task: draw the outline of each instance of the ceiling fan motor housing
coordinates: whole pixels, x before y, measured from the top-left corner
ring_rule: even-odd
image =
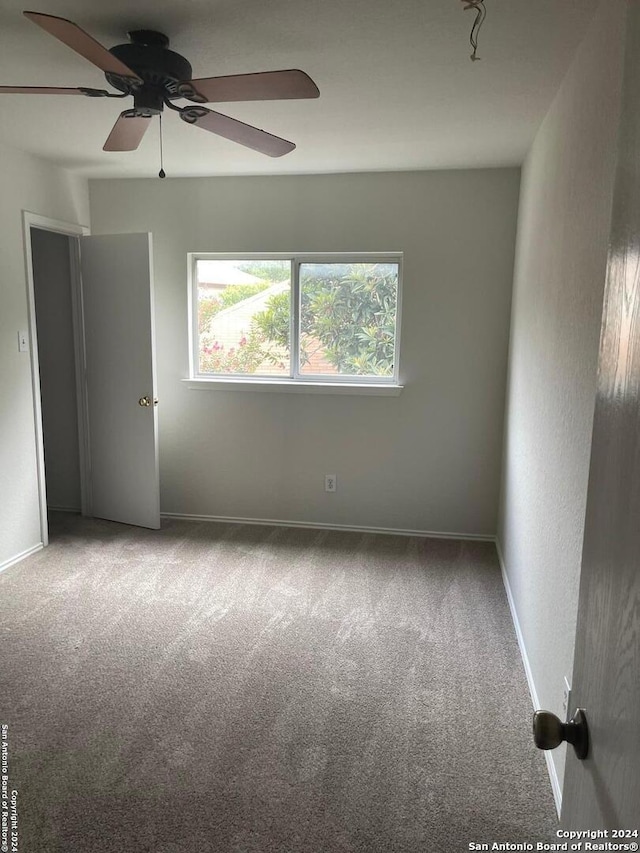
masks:
[[[319,97],[319,90],[311,78],[299,69],[291,69],[197,79],[193,80],[191,64],[182,56],[169,49],[169,38],[156,30],[135,30],[128,33],[130,43],[117,45],[108,50],[80,27],[68,19],[33,11],[25,11],[23,15],[105,73],[107,82],[120,93],[86,87],[36,87],[0,86],[0,94],[20,94],[83,95],[91,97],[122,98],[133,97],[134,107],[121,112],[104,145],[105,152],[137,150],[153,116],[162,114],[165,107],[177,112],[182,121],[272,157],[279,157],[294,150],[296,144],[202,105],[208,103]],[[191,101],[190,105],[179,107],[171,102],[180,99]]]
[[[114,88],[134,96],[134,106],[135,114],[141,116],[149,116],[161,113],[166,99],[172,100],[181,97],[178,88],[178,84],[192,79],[192,67],[184,57],[168,49],[169,40],[164,34],[149,30],[138,30],[128,33],[132,43],[118,45],[110,48],[110,52],[138,75],[143,82],[141,86],[132,86],[131,79],[106,72],[105,77]]]

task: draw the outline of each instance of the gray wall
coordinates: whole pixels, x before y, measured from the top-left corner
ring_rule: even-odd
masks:
[[[72,176],[67,172],[0,143],[0,295],[0,495],[0,567],[41,542],[37,481],[34,414],[29,354],[18,352],[18,332],[28,329],[28,312],[22,216],[22,209],[54,218],[74,222],[88,223],[88,198],[86,181]]]
[[[153,231],[155,263],[162,511],[168,512],[492,535],[496,529],[509,319],[520,170],[495,170],[319,176],[90,181],[92,233]],[[191,251],[258,252],[295,251],[403,251],[405,255],[401,371],[406,390],[397,398],[268,393],[249,391],[191,391],[180,381],[188,374],[186,254]],[[336,473],[339,491],[332,495],[324,493],[324,472]]]
[[[45,457],[47,502],[49,507],[80,510],[80,476],[75,364],[71,292],[70,240],[66,235],[32,228],[31,235],[40,378]]]
[[[499,531],[505,566],[540,706],[562,715],[563,676],[571,679],[600,327],[611,205],[615,145],[619,114],[625,2],[607,0],[597,15],[537,135],[523,169],[514,288],[502,492]],[[551,754],[561,786],[564,766],[564,748]]]

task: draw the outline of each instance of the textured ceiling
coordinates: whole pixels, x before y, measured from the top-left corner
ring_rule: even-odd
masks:
[[[121,0],[40,0],[35,10],[71,19],[108,47],[125,41],[128,29],[159,29],[171,37],[171,47],[188,58],[197,77],[293,68],[303,69],[316,81],[321,93],[319,100],[223,104],[220,111],[296,142],[295,152],[275,160],[190,126],[164,111],[165,170],[169,176],[398,170],[519,165],[598,3],[592,0],[486,0],[487,17],[480,35],[480,62],[470,63],[468,38],[474,12],[464,12],[460,0],[194,0],[139,0],[135,4]],[[71,97],[1,95],[0,100],[0,139],[93,177],[154,176],[159,168],[158,120],[151,127],[137,152],[104,154],[101,147],[119,113],[130,102]],[[106,87],[102,73],[22,16],[18,0],[2,0],[0,7],[0,84]]]

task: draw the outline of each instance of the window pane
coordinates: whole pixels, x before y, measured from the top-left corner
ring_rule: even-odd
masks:
[[[323,375],[392,376],[394,369],[398,273],[399,265],[392,263],[301,263],[300,271],[300,373],[310,375]]]
[[[291,266],[288,260],[214,260],[200,259],[196,261],[199,341],[199,373],[290,376],[290,280]]]

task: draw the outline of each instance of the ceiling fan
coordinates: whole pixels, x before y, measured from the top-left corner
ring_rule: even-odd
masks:
[[[137,149],[153,117],[162,114],[165,106],[178,113],[183,121],[270,156],[279,157],[295,149],[294,143],[203,106],[208,103],[267,100],[317,98],[320,92],[312,79],[303,71],[295,69],[196,79],[192,79],[192,67],[184,57],[169,49],[169,39],[165,34],[151,30],[136,30],[128,33],[130,42],[107,49],[77,25],[67,19],[25,10],[26,17],[102,70],[108,83],[122,94],[115,94],[105,90],[82,87],[73,88],[0,86],[0,93],[70,95],[118,98],[133,96],[133,108],[125,110],[120,114],[103,147],[104,151],[129,151]],[[182,107],[172,104],[177,99],[185,99],[193,103]]]

